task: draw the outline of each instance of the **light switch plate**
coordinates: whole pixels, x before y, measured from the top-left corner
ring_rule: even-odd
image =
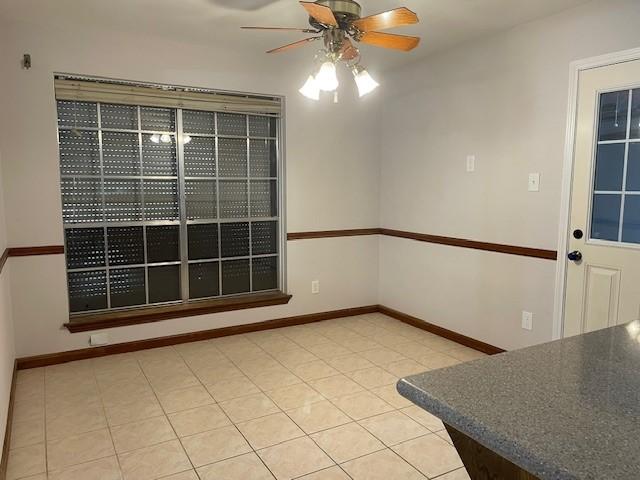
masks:
[[[320,284],[319,280],[313,280],[311,283],[311,293],[314,294],[319,294],[320,288]]]
[[[475,155],[468,155],[466,158],[466,171],[469,172],[474,172],[475,170],[475,159],[476,161]]]
[[[538,192],[540,189],[540,174],[538,173],[530,173],[528,179],[528,191],[533,192]]]
[[[522,311],[522,328],[526,330],[532,330],[533,326],[533,313],[531,312],[526,311]]]

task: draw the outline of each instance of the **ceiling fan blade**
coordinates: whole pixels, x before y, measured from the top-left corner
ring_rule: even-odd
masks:
[[[415,13],[404,7],[402,7],[369,16],[356,20],[351,24],[359,30],[365,32],[375,30],[382,30],[390,28],[418,23],[419,19]]]
[[[300,47],[307,43],[323,38],[320,36],[316,37],[311,37],[289,44],[270,50],[265,53],[276,53]]]
[[[331,9],[331,8],[308,1],[301,1],[299,2],[302,6],[306,10],[308,14],[320,23],[326,25],[334,26],[338,26],[338,23]]]
[[[299,28],[285,27],[270,27],[248,26],[240,26],[241,29],[255,30],[278,31],[293,31],[307,33],[318,33],[316,30]]]
[[[379,47],[407,51],[414,49],[420,43],[420,38],[411,36],[397,35],[373,31],[371,32],[365,32],[359,39],[360,42]]]
[[[348,61],[353,59],[359,56],[359,51],[352,43],[347,37],[343,41],[342,47],[340,53],[342,60]]]

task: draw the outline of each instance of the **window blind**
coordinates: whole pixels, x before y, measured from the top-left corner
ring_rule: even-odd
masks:
[[[70,312],[79,313],[146,306],[283,289],[283,241],[281,211],[280,116],[250,96],[233,104],[234,112],[209,110],[220,104],[217,94],[187,108],[179,105],[171,90],[164,103],[151,99],[162,98],[164,90],[156,91],[143,103],[137,86],[92,84],[85,80],[64,80],[56,79],[61,184]],[[124,88],[116,97],[104,92]],[[241,104],[246,107],[245,113],[238,113]],[[219,97],[239,99],[222,93]]]
[[[246,95],[206,92],[183,88],[160,86],[146,86],[57,78],[54,83],[56,99],[63,100],[86,102],[96,102],[127,105],[190,109],[204,111],[227,111],[241,113],[258,113],[281,114],[281,101],[277,99]]]

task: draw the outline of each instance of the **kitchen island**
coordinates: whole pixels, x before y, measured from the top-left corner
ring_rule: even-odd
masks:
[[[545,480],[570,480],[597,479],[640,480],[640,321],[477,360],[456,366],[428,372],[401,379],[397,386],[400,394],[441,419],[444,423],[472,479]]]

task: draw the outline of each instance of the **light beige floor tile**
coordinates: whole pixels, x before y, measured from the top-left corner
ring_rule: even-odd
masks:
[[[399,378],[405,377],[417,374],[422,373],[428,370],[427,367],[414,360],[410,359],[403,360],[397,361],[384,366],[384,369]]]
[[[437,435],[448,443],[453,446],[453,441],[450,436],[446,429],[445,430],[437,431],[436,434]]]
[[[413,405],[413,406],[401,409],[401,412],[407,415],[431,431],[434,432],[440,431],[445,429],[444,425],[441,420],[436,417],[428,412],[417,406]]]
[[[118,456],[125,480],[150,480],[160,478],[192,469],[192,466],[181,445],[178,440],[173,440],[165,443],[148,447],[122,454]]]
[[[345,396],[333,400],[334,404],[353,419],[358,420],[387,412],[393,410],[393,407],[388,404],[371,392],[366,391]]]
[[[195,467],[199,467],[239,455],[251,451],[251,448],[244,438],[234,426],[228,426],[180,439],[191,461]]]
[[[359,423],[370,432],[389,446],[395,445],[405,441],[425,435],[430,434],[430,431],[407,416],[400,412],[395,411],[361,420]]]
[[[305,381],[308,381],[328,377],[339,374],[339,372],[322,360],[315,361],[291,367],[292,372]]]
[[[111,432],[116,451],[118,453],[122,453],[156,444],[162,443],[176,438],[173,430],[169,422],[166,417],[162,416],[114,427],[112,427]]]
[[[31,475],[42,473],[46,471],[45,444],[41,444],[33,445],[10,450],[8,458],[7,469],[7,480],[13,480]]]
[[[435,434],[433,434],[410,440],[394,447],[393,450],[418,469],[427,477],[432,478],[462,467],[463,465],[454,447],[453,447]]]
[[[263,416],[280,412],[279,408],[264,394],[260,393],[222,402],[218,405],[224,410],[234,423],[242,422]]]
[[[187,388],[158,394],[158,398],[162,406],[166,413],[172,413],[215,403],[212,397],[202,385],[198,385]]]
[[[57,470],[69,466],[87,462],[98,459],[114,455],[115,453],[111,438],[108,429],[105,429],[65,438],[54,442],[47,442],[47,458],[49,470]]]
[[[104,409],[97,405],[88,409],[82,408],[74,408],[65,412],[64,415],[54,416],[56,417],[48,416],[46,424],[47,441],[51,442],[60,439],[106,428],[107,424],[106,418],[104,414]]]
[[[170,392],[176,390],[185,389],[199,384],[198,378],[190,373],[181,373],[171,374],[155,377],[148,378],[153,389],[159,394]]]
[[[232,399],[257,393],[261,390],[248,378],[242,375],[226,379],[219,380],[205,387],[217,402],[221,402]]]
[[[298,425],[308,434],[334,427],[351,422],[351,419],[334,405],[327,401],[310,404],[296,409],[287,411],[287,413],[294,421]]]
[[[393,347],[393,351],[394,350],[411,359],[416,360],[425,356],[432,355],[435,351],[424,345],[421,343],[412,341],[410,342],[404,343]]]
[[[419,359],[420,363],[425,365],[429,369],[436,369],[443,368],[455,365],[461,363],[461,361],[451,356],[447,355],[443,353],[438,353],[426,356]]]
[[[37,419],[18,422],[12,422],[11,443],[10,448],[13,449],[36,444],[44,442],[45,436],[44,420],[39,418],[35,418]]]
[[[258,454],[278,480],[287,480],[295,478],[332,466],[334,463],[311,439],[307,437],[293,440],[258,451]]]
[[[387,385],[371,389],[372,392],[397,409],[408,407],[414,405],[412,402],[399,394],[396,387],[396,384]]]
[[[204,368],[194,370],[195,373],[199,380],[205,385],[209,385],[214,384],[220,380],[240,376],[242,376],[242,372],[230,362],[220,362],[219,364],[208,366]]]
[[[44,421],[45,417],[45,401],[43,395],[31,395],[31,396],[15,401],[13,413],[13,421],[18,422],[34,420],[39,420]]]
[[[330,377],[314,380],[308,382],[312,387],[325,397],[330,399],[349,394],[364,391],[363,387],[344,375],[338,375]]]
[[[347,373],[372,367],[374,366],[370,361],[357,354],[351,354],[328,359],[327,358],[327,363],[336,369],[343,373]]]
[[[371,339],[355,334],[353,338],[347,337],[343,339],[335,339],[336,342],[348,348],[354,352],[361,352],[374,349],[376,348],[380,348],[380,344]]]
[[[155,397],[150,396],[139,399],[135,399],[130,403],[114,405],[105,407],[107,421],[110,426],[115,426],[164,415],[164,412]]]
[[[122,477],[117,458],[113,456],[69,467],[62,470],[54,471],[49,472],[48,476],[49,480],[121,480]]]
[[[350,378],[359,384],[368,389],[374,388],[386,385],[395,384],[398,379],[394,376],[380,367],[373,367],[367,369],[355,371],[347,374]]]
[[[445,353],[455,358],[464,362],[486,357],[487,355],[483,353],[473,349],[463,346],[459,346],[446,351]]]
[[[387,364],[405,359],[405,357],[399,353],[387,348],[377,348],[370,350],[360,352],[360,355],[376,365],[380,366],[387,365]]]
[[[424,476],[414,468],[390,450],[386,449],[345,463],[340,466],[355,480],[387,480],[391,479],[414,480],[425,480]]]
[[[283,371],[279,371],[271,372],[256,376],[256,377],[251,379],[257,386],[263,390],[272,390],[288,386],[302,383],[302,380],[287,370],[283,366]]]
[[[321,395],[307,384],[299,384],[265,392],[272,399],[277,406],[284,410],[286,410],[301,407],[307,404],[314,403],[325,400],[323,396]]]
[[[470,477],[465,468],[462,468],[446,474],[437,478],[437,480],[470,480]]]
[[[159,480],[199,480],[199,478],[195,470],[191,470],[187,471],[171,475],[160,478]]]
[[[303,348],[297,347],[293,349],[272,352],[272,356],[278,360],[282,364],[289,368],[302,364],[317,360],[319,359],[310,352]]]
[[[41,473],[43,474],[32,475],[34,476],[23,477],[19,480],[48,480],[47,478],[47,474],[45,473]]]
[[[205,406],[168,415],[169,419],[179,437],[184,437],[225,426],[231,423],[223,411],[216,405],[205,405]]]
[[[101,396],[105,407],[109,407],[131,403],[133,400],[137,400],[145,398],[155,398],[154,392],[145,378],[144,381],[129,381],[116,384],[102,391]]]
[[[300,477],[300,480],[350,480],[350,478],[339,466],[335,466],[311,474]]]
[[[348,424],[337,427],[311,435],[314,441],[337,463],[342,463],[355,458],[366,455],[385,448],[383,444],[357,423],[353,422]]]
[[[269,471],[255,453],[246,454],[215,463],[211,465],[198,469],[201,480],[273,480],[274,478]]]
[[[284,413],[279,413],[238,424],[237,427],[255,450],[264,448],[305,435],[303,431]]]
[[[325,360],[353,353],[351,350],[334,342],[328,342],[315,345],[308,347],[308,350],[319,358]]]

